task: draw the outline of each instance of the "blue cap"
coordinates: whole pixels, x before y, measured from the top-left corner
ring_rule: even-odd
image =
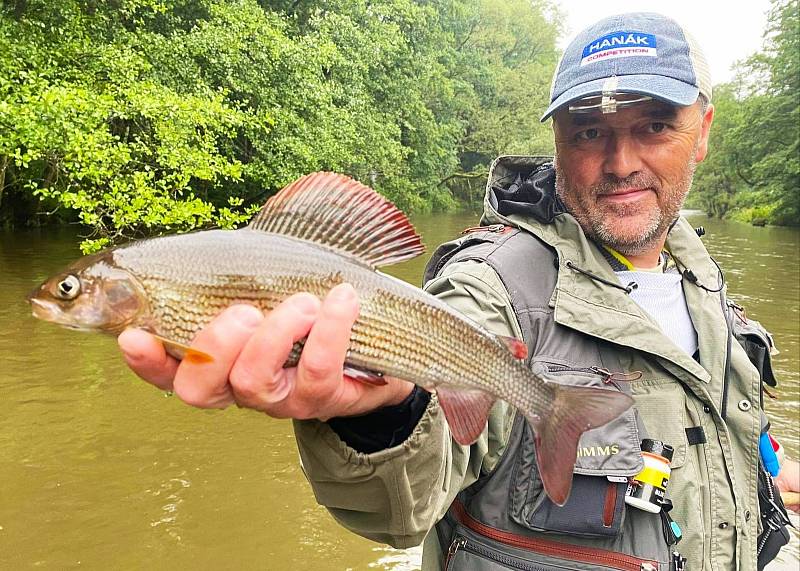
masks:
[[[636,12],[608,17],[581,31],[568,45],[556,70],[552,84],[550,104],[540,121],[545,120],[563,106],[587,97],[621,93],[628,93],[651,97],[681,106],[693,104],[701,93],[710,101],[712,89],[707,62],[698,45],[679,23],[660,14]]]

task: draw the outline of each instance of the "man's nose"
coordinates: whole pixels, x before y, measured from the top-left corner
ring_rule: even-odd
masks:
[[[613,175],[619,179],[623,179],[641,170],[641,162],[637,146],[630,136],[625,135],[615,134],[609,137],[605,150],[604,173]]]

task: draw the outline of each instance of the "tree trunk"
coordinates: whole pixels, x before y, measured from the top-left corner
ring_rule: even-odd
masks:
[[[8,156],[3,156],[0,160],[0,210],[2,207],[3,198],[5,187],[6,171],[10,160]]]

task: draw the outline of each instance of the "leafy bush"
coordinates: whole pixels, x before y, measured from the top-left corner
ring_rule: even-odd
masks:
[[[4,0],[0,14],[0,219],[6,225],[78,221],[90,231],[83,248],[87,252],[124,238],[214,226],[239,226],[271,194],[301,174],[321,169],[347,173],[373,186],[407,211],[452,208],[455,202],[448,183],[484,169],[499,151],[534,152],[549,144],[546,128],[536,122],[555,62],[556,17],[545,4],[523,0],[449,0],[429,4],[410,0],[274,2],[206,0],[115,0],[102,3],[91,0]]]

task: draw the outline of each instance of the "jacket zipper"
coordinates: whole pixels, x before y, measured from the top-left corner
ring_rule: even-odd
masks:
[[[461,233],[463,235],[476,232],[489,232],[498,233],[504,230],[507,226],[503,224],[493,224],[488,226],[475,226],[464,229]]]
[[[452,506],[454,515],[460,523],[477,534],[512,547],[528,550],[534,553],[578,562],[599,564],[606,567],[620,571],[654,571],[658,569],[658,562],[651,560],[647,560],[625,554],[612,552],[604,549],[570,545],[546,539],[527,537],[494,528],[483,523],[472,517],[466,510],[460,501],[456,500]],[[448,561],[452,558],[448,552]],[[458,550],[456,545],[454,552]]]
[[[568,568],[550,565],[544,566],[533,563],[525,562],[510,556],[506,556],[484,547],[463,537],[457,537],[450,546],[445,566],[445,571],[448,570],[453,558],[457,552],[461,550],[473,553],[480,556],[516,570],[525,571],[551,571],[555,569],[562,569],[565,571],[569,571]]]
[[[606,369],[594,366],[590,367],[574,367],[556,363],[544,362],[549,372],[564,372],[568,371],[573,372],[578,372],[591,373],[601,375],[611,375],[611,373]]]
[[[772,521],[768,518],[767,523],[767,529],[765,529],[761,540],[757,546],[757,556],[758,558],[774,530]],[[772,476],[766,475],[766,488],[770,503],[774,505],[774,490],[769,479]],[[766,470],[760,466],[759,469]]]
[[[603,377],[603,383],[608,384],[617,381],[632,381],[640,379],[643,373],[640,371],[634,371],[629,373],[617,372],[612,372],[604,368],[595,366],[587,367],[574,367],[556,363],[544,362],[548,372],[578,372],[595,374]]]

